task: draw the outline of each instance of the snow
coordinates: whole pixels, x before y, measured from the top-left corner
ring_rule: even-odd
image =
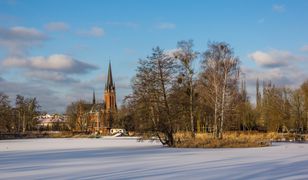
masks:
[[[164,147],[157,142],[150,142],[148,141],[138,142],[136,138],[120,137],[105,137],[97,139],[78,138],[60,139],[35,139],[13,140],[4,140],[0,141],[0,179],[109,179],[220,179],[308,179],[308,143],[275,143],[272,147],[258,148],[194,149],[168,148]]]

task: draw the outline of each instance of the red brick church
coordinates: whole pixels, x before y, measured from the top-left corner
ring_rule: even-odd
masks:
[[[84,128],[80,130],[85,130],[88,132],[104,134],[110,134],[110,130],[112,127],[113,120],[115,119],[117,111],[115,82],[114,84],[112,76],[111,64],[109,62],[108,73],[107,81],[106,83],[104,93],[104,99],[103,103],[97,103],[95,97],[95,92],[93,92],[93,95],[92,104],[88,104],[86,105],[87,109],[91,109],[87,111],[82,108],[82,106],[78,107],[77,123],[79,123],[83,124]]]

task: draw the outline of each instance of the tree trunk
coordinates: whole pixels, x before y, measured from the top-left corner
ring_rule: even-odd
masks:
[[[167,134],[168,142],[167,142],[169,146],[174,146],[173,135],[173,130],[172,123],[170,117],[170,112],[169,105],[167,99],[167,95],[165,86],[165,82],[164,79],[161,65],[161,61],[159,59],[158,62],[159,73],[161,85],[163,95],[163,99],[166,110],[168,123],[169,129],[168,127]]]
[[[193,87],[192,80],[192,76],[191,74],[189,85],[190,83],[190,115],[191,127],[192,137],[195,137],[195,132],[194,123],[193,108]]]
[[[214,125],[213,129],[214,137],[217,138],[218,138],[218,114],[217,116],[218,112],[218,91],[216,85],[215,88],[215,96],[214,111]]]
[[[223,134],[223,128],[225,113],[225,102],[226,90],[227,72],[225,72],[224,75],[224,82],[222,91],[222,95],[221,110],[221,118],[219,130],[219,137],[217,138],[222,139],[223,137],[222,132]]]
[[[25,113],[23,113],[23,134],[26,130],[26,126],[25,117]]]

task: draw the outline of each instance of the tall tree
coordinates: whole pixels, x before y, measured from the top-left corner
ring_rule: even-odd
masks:
[[[141,118],[145,121],[151,119],[153,129],[156,134],[159,138],[163,144],[167,144],[170,146],[174,146],[174,117],[172,113],[172,105],[170,105],[169,98],[171,93],[172,85],[176,78],[177,68],[177,64],[174,59],[166,55],[163,50],[158,47],[153,49],[152,55],[143,60],[140,60],[136,76],[133,82],[133,92],[132,99],[139,110],[137,111],[143,112],[143,116],[139,113]],[[163,138],[160,137],[160,132],[164,134]],[[149,122],[145,123],[149,125]]]
[[[32,130],[36,127],[37,121],[33,118],[38,115],[40,106],[36,98],[25,98],[25,97],[21,95],[17,95],[16,98],[15,104],[16,108],[16,112],[18,112],[18,128],[20,131],[20,125],[22,128],[22,132],[24,132],[27,130]]]
[[[261,96],[259,84],[259,80],[257,77],[256,84],[256,104],[257,108],[260,107],[261,103]]]
[[[277,132],[282,129],[283,126],[285,125],[283,120],[284,118],[284,100],[282,88],[278,88],[270,82],[266,82],[268,83],[264,83],[263,91],[262,108],[262,118],[263,118],[265,122],[265,126],[267,130],[268,131]]]
[[[68,122],[68,126],[70,130],[75,130],[76,128],[77,121],[77,117],[78,103],[76,102],[72,102],[71,104],[66,107],[66,114]]]
[[[175,54],[175,58],[179,59],[181,63],[181,78],[183,78],[182,82],[187,89],[187,93],[189,98],[189,102],[190,122],[191,130],[193,137],[194,135],[196,130],[194,120],[194,83],[194,76],[195,74],[193,66],[193,61],[197,58],[198,52],[194,51],[193,48],[193,43],[192,39],[187,41],[179,41],[177,45],[178,50]]]
[[[294,124],[293,126],[295,129],[297,133],[302,133],[304,130],[306,125],[305,120],[305,108],[304,95],[300,88],[292,92],[291,103],[291,116]]]
[[[18,131],[19,129],[19,132],[22,127],[22,131],[25,132],[26,128],[26,107],[25,98],[21,95],[17,95],[16,97],[15,106],[18,113]]]
[[[259,130],[263,130],[265,129],[265,125],[264,116],[262,116],[262,95],[260,91],[260,87],[259,78],[257,78],[256,83],[256,110],[255,108],[256,115],[257,125]]]
[[[304,117],[305,115],[305,128],[307,132],[308,128],[308,80],[307,80],[300,86],[302,87],[300,87],[304,97],[305,114]]]
[[[12,124],[11,113],[11,108],[9,98],[5,93],[0,92],[0,132],[3,131],[11,131],[13,123]]]
[[[236,56],[235,58],[232,48],[227,44],[223,42],[215,43],[209,43],[208,50],[204,53],[202,62],[204,83],[207,91],[208,91],[209,100],[211,101],[214,108],[214,133],[215,137],[221,139],[223,134],[224,124],[228,114],[234,110],[231,105],[235,95],[238,91],[239,67],[239,60]]]
[[[246,130],[252,130],[256,128],[256,113],[252,106],[250,101],[248,95],[247,96],[246,84],[245,80],[242,80],[241,85],[241,87],[239,97],[235,104],[236,108],[236,118],[238,122],[239,127],[236,129],[245,131]]]

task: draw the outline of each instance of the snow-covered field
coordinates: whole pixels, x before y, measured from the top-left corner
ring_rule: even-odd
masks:
[[[38,139],[16,140],[6,140],[0,141],[0,179],[114,179],[226,179],[308,179],[308,144],[286,143],[279,143],[275,144],[271,147],[262,148],[230,149],[179,149],[162,147],[159,143],[147,142],[137,142],[135,138],[116,138],[84,139],[73,138],[69,139]]]

